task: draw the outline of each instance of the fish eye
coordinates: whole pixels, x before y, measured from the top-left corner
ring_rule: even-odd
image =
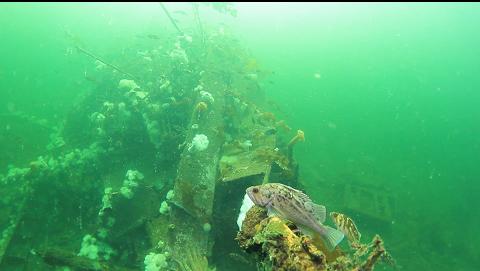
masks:
[[[259,191],[259,189],[257,188],[253,188],[252,191],[254,193],[258,193]]]

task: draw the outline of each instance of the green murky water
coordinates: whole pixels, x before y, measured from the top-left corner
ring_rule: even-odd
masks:
[[[0,211],[0,228],[3,232],[0,249],[0,270],[65,270],[45,263],[39,255],[43,249],[53,247],[80,254],[83,237],[89,234],[96,236],[99,257],[134,270],[144,270],[144,256],[160,245],[147,243],[153,225],[143,222],[158,216],[158,208],[175,181],[178,162],[195,99],[192,90],[210,69],[234,91],[247,96],[263,111],[275,113],[275,121],[284,120],[292,130],[279,135],[286,142],[298,128],[305,132],[305,141],[296,144],[294,156],[300,166],[299,178],[305,191],[317,202],[351,215],[367,242],[376,232],[381,235],[399,270],[477,270],[480,265],[478,250],[480,219],[478,215],[480,134],[479,120],[480,54],[480,5],[475,3],[317,4],[270,4],[198,5],[200,27],[192,4],[165,4],[183,35],[178,33],[158,3],[136,4],[5,4],[0,4],[0,172],[2,176]],[[127,170],[138,170],[146,178],[132,177],[141,187],[129,186],[152,201],[123,201],[113,208],[117,226],[110,228],[108,219],[98,214],[108,187],[113,187],[114,196],[127,190]],[[219,270],[255,270],[252,266],[220,253],[218,247],[208,259]],[[235,217],[230,224],[202,224],[207,235],[211,229],[222,238],[234,238],[228,231],[236,221]],[[119,82],[123,79],[134,79],[141,89],[129,96]],[[102,242],[101,229],[119,238]],[[205,51],[213,55],[206,63]],[[388,266],[380,264],[377,268],[389,270]],[[241,69],[230,63],[242,63]],[[38,184],[30,179],[43,179]],[[136,217],[139,209],[146,211]],[[231,134],[228,126],[223,133]]]

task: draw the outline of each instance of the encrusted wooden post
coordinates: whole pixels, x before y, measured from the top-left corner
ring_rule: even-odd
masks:
[[[178,171],[174,187],[174,197],[170,220],[171,232],[170,244],[173,249],[173,256],[178,259],[186,259],[190,255],[183,255],[193,250],[208,255],[212,245],[209,241],[215,187],[217,176],[220,151],[224,141],[223,132],[224,93],[225,85],[219,81],[213,72],[203,72],[201,83],[197,89],[197,102],[189,125],[189,131],[186,137],[185,144],[178,167]]]

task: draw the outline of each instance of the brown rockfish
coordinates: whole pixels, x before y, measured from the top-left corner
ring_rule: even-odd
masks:
[[[346,236],[350,243],[356,245],[360,243],[361,234],[357,228],[357,227],[352,219],[346,215],[341,213],[336,212],[332,212],[331,211],[330,216],[334,222],[337,227],[337,229],[343,232]]]
[[[279,216],[292,222],[303,232],[307,234],[314,232],[319,234],[329,249],[333,249],[344,239],[344,234],[340,231],[323,224],[326,217],[326,210],[325,206],[315,204],[307,195],[300,191],[286,185],[278,183],[268,183],[262,185],[249,187],[246,191],[248,195],[255,205],[267,208],[270,213]]]

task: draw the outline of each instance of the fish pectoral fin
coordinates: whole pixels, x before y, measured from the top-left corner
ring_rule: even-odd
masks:
[[[310,211],[316,220],[321,223],[324,223],[326,219],[326,207],[322,205],[319,205],[312,202],[309,202],[305,203],[306,208]]]
[[[300,225],[296,225],[298,229],[299,229],[301,233],[305,235],[311,237],[309,238],[313,238],[317,235],[318,235],[315,231],[305,226]]]
[[[276,216],[277,217],[282,218],[281,214],[274,208],[270,207],[267,207],[267,213],[268,217]]]
[[[340,231],[335,229],[328,226],[324,226],[325,228],[325,234],[322,235],[322,237],[325,241],[325,243],[330,250],[334,250],[337,245],[343,240],[344,236],[344,234]]]

